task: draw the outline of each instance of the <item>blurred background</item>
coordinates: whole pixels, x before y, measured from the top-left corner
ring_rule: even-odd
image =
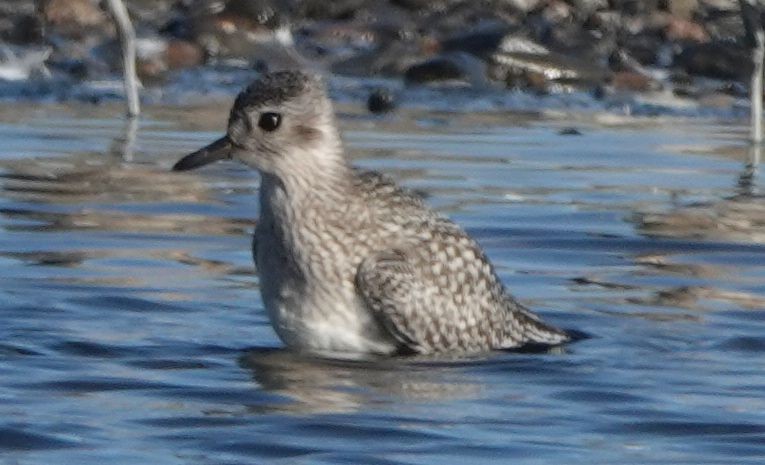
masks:
[[[614,107],[634,106],[640,111],[688,111],[689,107],[741,113],[752,65],[739,5],[737,0],[382,0],[227,0],[126,0],[137,34],[138,75],[143,85],[142,98],[149,102],[176,102],[235,93],[252,76],[252,72],[300,66],[355,80],[343,84],[350,88],[363,87],[353,98],[365,98],[371,84],[363,79],[386,80],[383,95],[374,97],[373,109],[386,107],[402,88],[433,87],[467,88],[490,93],[522,91],[537,95],[578,93],[575,104]],[[0,98],[101,101],[120,97],[121,56],[113,22],[98,0],[7,0],[0,3]]]

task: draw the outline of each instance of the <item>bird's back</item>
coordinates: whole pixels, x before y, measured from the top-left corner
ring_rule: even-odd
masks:
[[[420,197],[409,191],[398,187],[390,180],[374,172],[359,172],[356,181],[362,202],[375,214],[375,228],[385,236],[378,242],[379,249],[367,252],[373,254],[393,250],[399,251],[412,275],[408,278],[417,283],[412,292],[411,298],[418,302],[411,306],[412,312],[403,316],[419,351],[436,352],[456,350],[471,351],[517,347],[529,342],[558,344],[567,339],[564,333],[543,323],[514,300],[506,291],[489,260],[481,248],[461,227],[427,207]]]

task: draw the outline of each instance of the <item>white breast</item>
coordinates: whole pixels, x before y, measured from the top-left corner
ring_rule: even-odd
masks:
[[[262,297],[272,325],[284,344],[299,350],[337,352],[392,353],[396,347],[392,337],[385,332],[356,295],[352,282],[337,282],[336,276],[305,276],[305,271],[298,268],[285,248],[284,239],[274,225],[273,214],[266,206],[261,213],[261,217],[256,230],[255,253]]]

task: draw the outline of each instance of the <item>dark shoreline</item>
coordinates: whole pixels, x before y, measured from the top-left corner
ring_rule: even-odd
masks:
[[[139,36],[139,74],[144,85],[141,98],[150,103],[173,103],[232,95],[259,71],[299,66],[325,73],[339,98],[365,101],[376,90],[394,104],[396,100],[417,105],[431,98],[454,99],[453,106],[479,99],[485,107],[524,107],[524,101],[537,98],[541,105],[586,107],[642,114],[696,114],[738,118],[745,113],[751,60],[737,1],[731,0],[642,1],[560,0],[429,1],[411,0],[342,0],[328,3],[311,0],[148,1],[126,1]],[[0,60],[0,100],[84,101],[93,103],[121,98],[119,51],[109,16],[92,0],[48,0],[36,5],[30,0],[0,1],[0,37],[4,43]]]

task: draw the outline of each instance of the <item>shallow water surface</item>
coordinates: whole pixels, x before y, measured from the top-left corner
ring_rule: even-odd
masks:
[[[501,353],[454,359],[324,360],[283,351],[264,314],[249,250],[251,228],[257,216],[257,174],[225,162],[193,173],[169,173],[168,168],[181,155],[214,139],[225,120],[225,108],[149,110],[134,141],[126,139],[115,109],[46,107],[0,113],[0,463],[240,464],[265,463],[401,464],[532,463],[642,464],[763,463],[765,452],[765,211],[760,178],[745,145],[741,126],[698,120],[634,120],[583,116],[574,122],[582,135],[562,136],[563,121],[556,115],[514,114],[460,115],[412,113],[375,121],[350,110],[339,115],[356,164],[383,171],[426,195],[429,203],[465,226],[484,246],[513,294],[557,325],[587,331],[593,338],[546,354]]]

